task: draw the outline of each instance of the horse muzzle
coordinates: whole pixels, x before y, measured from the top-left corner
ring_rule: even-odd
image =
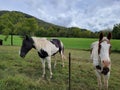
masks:
[[[25,56],[26,55],[21,53],[20,56],[20,57],[24,58]]]
[[[105,75],[107,75],[109,71],[110,71],[108,67],[103,67],[103,69],[101,73]]]

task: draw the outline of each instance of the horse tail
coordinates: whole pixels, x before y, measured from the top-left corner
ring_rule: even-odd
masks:
[[[62,42],[60,40],[61,45],[60,54],[61,54],[63,59],[67,59],[66,58],[64,54],[64,46]]]

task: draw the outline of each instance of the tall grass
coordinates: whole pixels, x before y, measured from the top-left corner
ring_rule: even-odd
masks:
[[[52,62],[53,78],[51,81],[49,78],[49,71],[46,66],[47,77],[46,79],[42,79],[41,77],[42,73],[42,67],[40,59],[37,54],[37,52],[33,49],[30,51],[24,59],[19,56],[18,52],[20,48],[20,46],[0,46],[0,90],[68,90],[68,53],[71,52],[72,63],[71,64],[71,90],[97,90],[97,82],[95,74],[93,67],[92,62],[89,57],[90,57],[90,53],[87,51],[78,50],[72,49],[65,49],[65,55],[67,58],[65,61],[65,66],[63,69],[61,66],[62,63],[59,55],[56,55],[56,57],[52,57]],[[120,79],[119,75],[120,75],[119,69],[120,65],[120,59],[119,61],[120,56],[119,53],[112,53],[111,56],[112,63],[111,74],[109,82],[109,90],[119,90],[120,86]],[[54,62],[55,58],[57,61],[57,65],[55,69],[53,67]]]

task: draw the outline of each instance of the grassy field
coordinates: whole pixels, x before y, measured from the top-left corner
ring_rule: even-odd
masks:
[[[85,51],[81,49],[89,49],[90,44],[91,42],[97,40],[95,39],[91,39],[73,38],[60,38],[63,42],[66,48],[65,49],[65,55],[67,58],[65,61],[65,66],[63,69],[61,66],[61,60],[59,55],[56,55],[56,57],[52,57],[52,61],[53,79],[51,80],[49,80],[49,71],[47,68],[47,79],[45,80],[41,78],[42,72],[42,67],[40,59],[37,54],[37,53],[33,48],[27,55],[25,59],[21,58],[18,53],[19,51],[22,39],[17,36],[13,39],[17,39],[14,42],[15,46],[9,46],[9,39],[5,42],[4,40],[4,45],[2,46],[0,46],[0,90],[68,90],[68,53],[71,52],[72,61],[71,68],[72,69],[71,74],[71,90],[97,90],[97,82],[93,67],[92,62],[90,59],[90,55],[89,51]],[[119,70],[120,64],[120,53],[112,52],[111,57],[112,64],[110,80],[109,81],[109,90],[119,90],[120,88],[120,68]],[[120,42],[119,40],[112,40],[112,47],[113,47],[118,50],[119,50]],[[57,59],[57,64],[56,69],[53,68],[54,60]],[[0,38],[4,38],[4,36],[0,36]]]
[[[89,50],[91,43],[99,39],[84,38],[59,38],[64,44],[65,48],[72,49],[76,49]],[[112,46],[112,50],[116,51],[120,51],[120,40],[113,40],[112,38],[111,42]],[[14,45],[17,46],[15,45],[20,46],[22,43],[22,38],[21,38],[18,36],[14,36]],[[7,41],[4,41],[5,36],[1,35],[0,34],[0,39],[4,40],[3,41],[3,44],[6,45],[10,45],[10,36]]]
[[[53,74],[53,78],[50,82],[49,77],[49,72],[47,69],[47,80],[45,80],[41,78],[42,72],[42,67],[41,62],[38,56],[36,51],[34,49],[28,53],[25,59],[20,58],[20,57],[18,54],[18,52],[20,48],[19,46],[0,46],[0,90],[68,90],[68,53],[71,52],[72,56],[72,63],[71,67],[72,71],[71,80],[71,90],[97,90],[97,83],[95,74],[93,68],[92,62],[89,57],[90,57],[89,53],[88,51],[78,50],[69,49],[65,49],[65,54],[67,58],[67,60],[65,60],[65,66],[63,69],[61,66],[60,56],[58,54],[56,57],[52,57],[52,64]],[[120,72],[120,68],[119,70],[120,64],[120,59],[119,61],[120,56],[119,53],[112,53],[111,55],[112,65],[111,76],[109,82],[109,90],[119,90],[120,86],[120,76],[119,78]],[[54,60],[57,59],[57,64],[56,69],[53,69]]]

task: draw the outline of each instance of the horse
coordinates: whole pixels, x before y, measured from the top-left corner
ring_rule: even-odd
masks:
[[[53,72],[52,74],[51,63],[51,56],[53,56],[57,53],[59,52],[62,58],[62,64],[64,68],[64,48],[63,44],[59,39],[55,39],[47,40],[47,38],[30,37],[26,36],[25,37],[22,42],[22,45],[20,51],[20,55],[23,59],[29,51],[33,48],[37,50],[38,54],[41,59],[43,70],[42,78],[43,76],[43,79],[46,75],[45,68],[45,63],[47,60],[48,66],[48,68],[50,72],[50,78],[52,78]]]
[[[93,61],[93,66],[94,66],[97,78],[99,90],[103,89],[102,88],[102,78],[103,76],[104,84],[104,89],[107,90],[108,90],[108,81],[110,77],[111,62],[110,57],[111,44],[110,41],[112,35],[111,34],[110,32],[107,36],[108,37],[104,37],[103,34],[104,33],[100,33],[99,37],[99,41],[96,41],[91,44],[91,58]]]

